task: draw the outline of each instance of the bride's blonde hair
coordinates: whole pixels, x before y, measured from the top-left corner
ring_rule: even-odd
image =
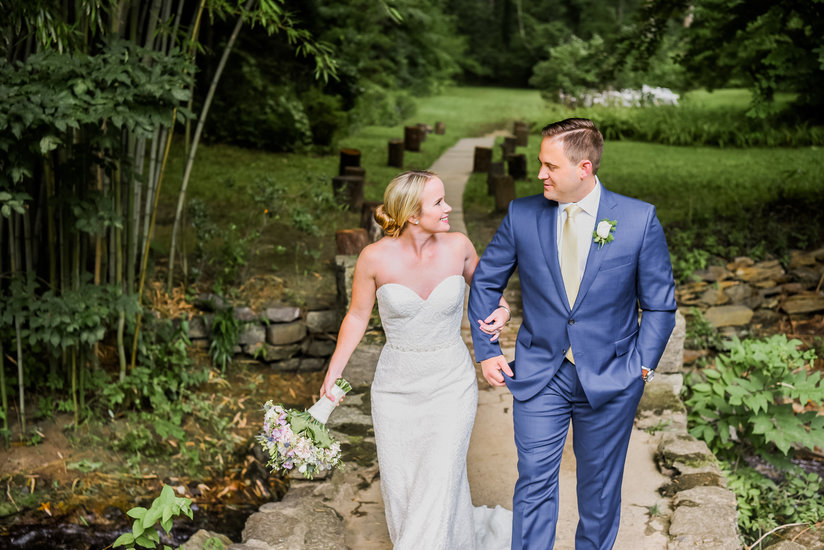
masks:
[[[421,213],[421,199],[425,184],[429,180],[438,176],[434,173],[422,170],[404,172],[395,177],[388,185],[384,194],[384,203],[377,207],[374,216],[376,220],[389,237],[398,237],[406,227],[409,217]]]

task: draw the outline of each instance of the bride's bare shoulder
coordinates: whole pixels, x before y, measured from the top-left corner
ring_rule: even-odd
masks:
[[[390,237],[383,237],[377,241],[366,246],[360,253],[358,259],[358,263],[370,264],[374,262],[379,262],[386,259],[386,255],[394,253],[397,247],[397,240]]]

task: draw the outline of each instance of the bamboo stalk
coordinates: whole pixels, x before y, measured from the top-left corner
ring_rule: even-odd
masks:
[[[174,271],[174,260],[176,240],[180,227],[180,221],[187,188],[199,142],[216,88],[238,36],[243,23],[243,14],[238,18],[232,33],[228,41],[209,88],[200,114],[185,168],[175,216],[171,241],[169,259],[169,268],[167,284],[167,291],[171,293]],[[248,0],[242,11],[249,11],[256,0]]]
[[[148,230],[148,235],[144,244],[144,249],[141,266],[138,290],[138,298],[140,305],[142,303],[149,249],[156,215],[159,193],[169,154],[177,112],[177,107],[175,107],[172,114],[172,125],[168,133],[167,140],[156,189],[154,204],[151,213],[151,218]],[[135,368],[138,341],[142,317],[139,311],[137,315],[131,357],[131,368]]]
[[[0,406],[2,406],[3,418],[3,427],[4,433],[8,434],[8,417],[9,413],[5,373],[5,357],[2,338],[0,340]],[[0,248],[2,248],[3,238],[3,230],[4,224],[0,223]],[[3,254],[0,254],[0,273],[3,273]],[[7,437],[5,443],[8,443]]]
[[[19,404],[19,414],[21,429],[21,440],[26,431],[25,408],[25,396],[24,383],[25,379],[23,369],[22,330],[20,316],[20,312],[15,312],[14,319],[17,353],[18,388]],[[13,214],[8,218],[9,228],[9,235],[10,265],[12,274],[17,275],[19,263],[17,258],[18,250],[17,252],[18,245],[15,238],[14,218],[17,214]]]

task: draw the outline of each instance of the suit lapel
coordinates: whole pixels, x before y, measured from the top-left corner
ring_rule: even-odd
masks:
[[[558,203],[554,201],[547,201],[546,206],[541,212],[538,221],[538,232],[540,244],[553,281],[556,287],[560,300],[568,310],[569,307],[559,262],[557,244],[557,227]]]
[[[583,301],[588,291],[595,279],[600,268],[600,264],[605,256],[607,251],[605,247],[610,245],[599,248],[598,244],[592,239],[585,269],[573,309],[577,308]],[[596,229],[600,220],[607,219],[614,219],[616,203],[612,193],[602,186],[601,193],[595,227]]]

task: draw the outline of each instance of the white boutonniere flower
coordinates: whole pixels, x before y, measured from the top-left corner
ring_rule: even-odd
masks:
[[[601,247],[605,244],[614,240],[614,236],[613,234],[617,225],[617,221],[605,219],[598,223],[594,232],[593,233],[593,241]]]

